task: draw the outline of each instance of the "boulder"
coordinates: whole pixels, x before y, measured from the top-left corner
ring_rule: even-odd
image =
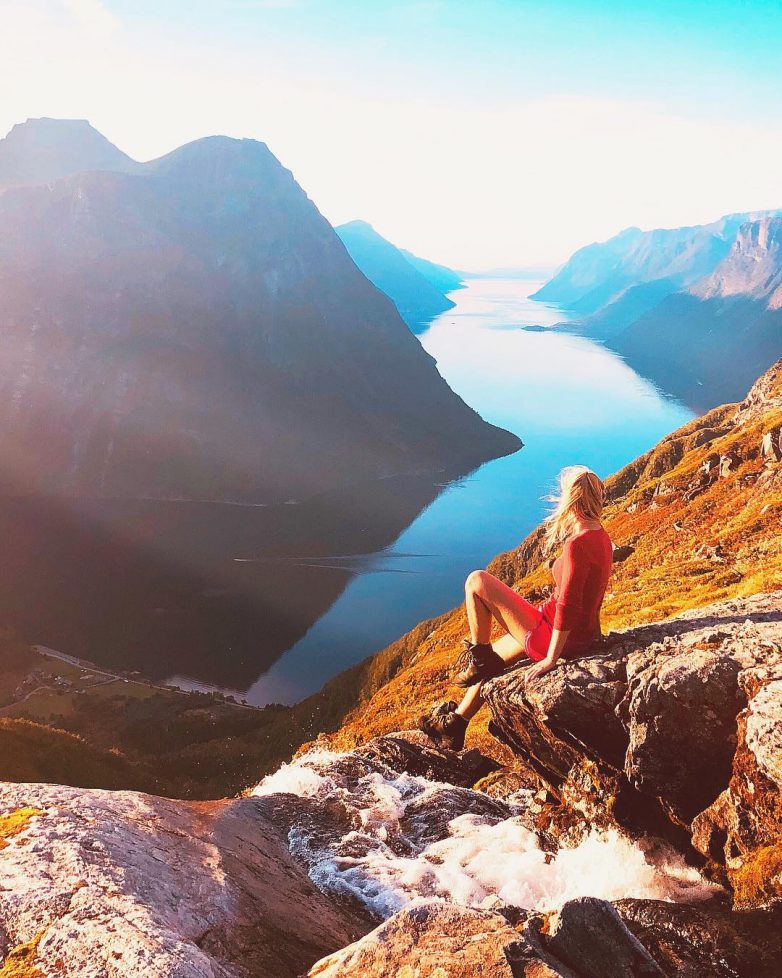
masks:
[[[514,978],[519,973],[514,971],[506,955],[506,948],[513,945],[518,938],[517,933],[504,917],[497,913],[475,910],[448,904],[431,902],[400,911],[356,943],[319,961],[308,973],[309,978],[437,978],[472,978],[480,974],[497,978]]]
[[[782,669],[782,592],[715,604],[668,621],[613,634],[597,646],[591,656],[562,664],[528,688],[522,667],[485,684],[485,695],[492,713],[492,731],[532,766],[556,800],[538,815],[538,830],[566,839],[591,826],[615,826],[661,836],[687,851],[694,831],[696,850],[726,870],[742,906],[764,906],[776,901],[782,867],[779,745],[782,738],[782,707],[778,671]]]
[[[683,978],[778,978],[782,934],[777,921],[762,912],[750,913],[732,913],[728,902],[720,897],[701,904],[685,905],[653,900],[621,900],[614,905],[628,929],[633,932],[666,974]]]
[[[782,461],[782,428],[776,427],[764,433],[761,444],[761,454],[767,463],[776,463]]]
[[[12,974],[80,976],[86,978],[294,978],[324,954],[345,945],[370,929],[369,920],[321,893],[289,853],[286,837],[264,814],[262,802],[247,798],[205,803],[175,801],[127,791],[114,792],[47,785],[5,784],[0,787],[0,829],[6,837],[0,856],[0,953],[7,963],[24,960],[31,970]]]
[[[373,739],[353,752],[357,756],[376,760],[393,770],[421,776],[433,781],[449,783],[460,787],[471,787],[500,768],[499,764],[476,749],[464,750],[458,753],[437,749],[424,733],[419,731],[404,731]]]

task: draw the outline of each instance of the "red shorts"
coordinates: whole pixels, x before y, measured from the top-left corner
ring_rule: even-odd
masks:
[[[528,658],[534,661],[539,661],[545,658],[548,652],[553,628],[554,615],[556,607],[556,601],[552,598],[537,609],[540,616],[532,631],[527,634],[525,642],[525,650]]]
[[[537,609],[540,616],[538,622],[527,636],[525,642],[525,650],[528,658],[534,661],[539,661],[545,658],[548,651],[553,630],[554,618],[556,611],[556,599],[552,597]],[[575,645],[566,644],[560,657],[564,660],[577,659],[587,651],[592,643],[579,642]]]

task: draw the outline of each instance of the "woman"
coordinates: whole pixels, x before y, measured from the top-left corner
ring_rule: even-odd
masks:
[[[455,683],[468,689],[459,706],[452,702],[438,705],[418,724],[440,748],[462,750],[467,726],[482,704],[481,683],[499,674],[509,665],[525,657],[533,662],[524,676],[527,683],[554,669],[560,659],[571,660],[585,653],[600,635],[600,610],[612,567],[612,543],[601,522],[604,494],[603,484],[595,473],[583,466],[571,466],[562,471],[559,478],[560,494],[552,499],[557,505],[546,521],[546,550],[564,542],[562,554],[554,561],[552,571],[556,588],[551,598],[538,609],[488,571],[471,572],[465,584],[467,613],[471,636],[459,661]],[[490,639],[493,619],[498,622],[505,634],[492,644]]]

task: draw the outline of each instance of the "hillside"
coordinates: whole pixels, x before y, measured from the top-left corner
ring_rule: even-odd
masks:
[[[744,402],[719,407],[679,429],[608,480],[607,528],[619,552],[604,606],[603,627],[610,630],[655,621],[715,602],[782,587],[782,540],[778,531],[782,514],[782,450],[779,440],[782,423],[782,361],[778,361],[753,387]],[[358,705],[328,742],[342,749],[390,731],[412,726],[424,707],[437,700],[452,698],[457,691],[448,680],[467,627],[461,609],[425,624],[376,658],[390,679],[377,687],[370,682]],[[498,556],[488,568],[533,601],[542,600],[550,586],[550,571],[541,551],[541,531],[537,529],[514,551]],[[496,754],[495,741],[486,734],[486,710],[471,728],[472,742]]]
[[[262,142],[210,136],[129,172],[82,171],[47,184],[7,189],[0,197],[0,324],[6,344],[0,371],[0,429],[5,461],[1,490],[9,494],[37,492],[71,495],[264,502],[304,497],[333,486],[405,472],[453,467],[466,471],[483,460],[517,450],[518,438],[487,424],[450,389],[391,305],[356,268],[330,225]],[[63,123],[64,131],[83,135],[83,123]]]
[[[444,293],[457,286],[446,281],[453,273],[402,251],[378,234],[371,225],[363,221],[352,221],[335,229],[357,266],[375,286],[392,299],[402,318],[414,333],[422,330],[439,314],[455,305]]]

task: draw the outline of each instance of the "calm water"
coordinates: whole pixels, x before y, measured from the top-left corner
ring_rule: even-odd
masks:
[[[253,703],[293,702],[319,689],[327,679],[396,639],[412,626],[459,603],[465,574],[518,543],[541,518],[546,494],[561,466],[582,461],[604,475],[616,470],[690,417],[690,411],[663,396],[610,352],[580,337],[546,328],[567,318],[565,312],[527,299],[540,283],[486,279],[452,294],[457,304],[419,337],[452,387],[487,419],[519,434],[526,447],[514,456],[490,462],[468,476],[449,482],[445,474],[391,479],[350,488],[296,505],[252,507],[150,502],[54,502],[0,500],[0,533],[4,549],[0,591],[0,621],[11,624],[21,637],[119,669],[140,671],[152,679],[237,692]]]
[[[487,463],[471,475],[450,485],[385,550],[353,562],[354,577],[328,611],[246,693],[251,703],[292,702],[320,688],[328,678],[389,643],[422,619],[441,613],[461,600],[463,579],[471,569],[484,566],[495,554],[516,546],[540,520],[545,507],[541,497],[551,489],[557,472],[566,464],[585,463],[602,475],[610,474],[693,416],[687,408],[664,396],[608,350],[585,339],[555,330],[532,331],[524,326],[551,326],[568,318],[562,310],[527,299],[541,284],[525,280],[472,280],[467,288],[452,294],[457,307],[439,317],[420,339],[451,386],[487,419],[519,434],[526,446],[516,455]]]

